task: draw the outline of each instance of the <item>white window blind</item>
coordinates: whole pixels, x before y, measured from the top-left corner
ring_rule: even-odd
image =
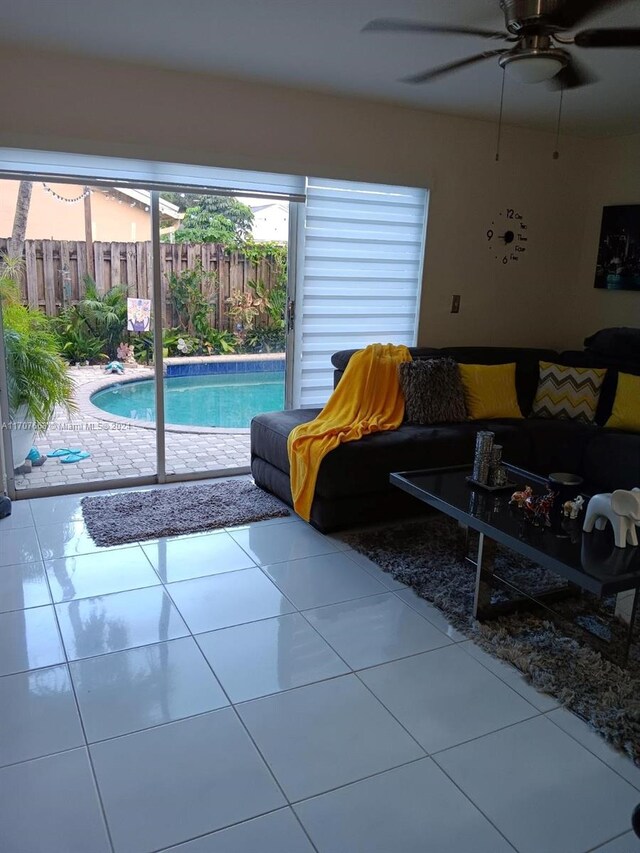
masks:
[[[298,288],[296,295],[296,363],[294,367],[294,405],[304,407],[324,405],[333,388],[333,369],[330,357],[335,351],[362,347],[375,342],[415,345],[423,261],[427,198],[427,190],[421,189],[310,178],[307,182],[304,227],[300,229]]]
[[[295,201],[304,200],[305,177],[298,176],[149,161],[29,150],[0,148],[0,177],[9,177],[17,173],[37,174],[50,178],[56,177],[85,180],[90,183],[96,181],[107,182],[113,186],[123,182],[143,188],[167,188],[175,187],[225,192],[255,196],[282,197]]]

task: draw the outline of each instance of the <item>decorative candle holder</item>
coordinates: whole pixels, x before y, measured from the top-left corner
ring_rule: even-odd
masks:
[[[495,435],[492,431],[479,431],[476,436],[476,441],[473,471],[473,478],[477,483],[486,484],[489,482],[489,475],[492,462],[492,457]]]

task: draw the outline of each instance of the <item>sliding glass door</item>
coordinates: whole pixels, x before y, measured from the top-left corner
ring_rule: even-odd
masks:
[[[4,402],[5,466],[17,493],[43,489],[63,490],[156,476],[155,389],[152,370],[146,363],[154,345],[149,325],[140,337],[130,334],[130,299],[149,305],[153,289],[151,192],[133,187],[123,188],[34,180],[0,180],[0,298],[2,303],[5,380]]]
[[[184,191],[173,192],[170,197],[178,206],[180,219],[176,226],[160,230],[159,253],[164,378],[165,470],[168,478],[247,470],[250,463],[250,421],[255,415],[285,407],[285,317],[288,270],[289,201],[277,199],[198,193]]]
[[[250,421],[254,415],[287,407],[324,405],[332,390],[332,352],[380,341],[415,344],[424,248],[427,195],[426,190],[293,176],[0,149],[0,300],[4,330],[0,338],[0,405],[2,409],[4,463],[11,497],[167,482],[248,471],[250,462]]]
[[[5,413],[5,467],[15,496],[210,476],[247,471],[250,463],[250,422],[253,415],[285,407],[290,208],[288,199],[198,192],[189,189],[153,190],[138,187],[43,181],[33,174],[29,180],[0,180],[0,240],[0,281],[4,327]],[[22,233],[13,224],[22,219]]]

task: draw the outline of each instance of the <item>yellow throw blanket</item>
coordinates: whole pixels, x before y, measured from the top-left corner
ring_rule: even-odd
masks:
[[[288,453],[290,464],[290,479],[295,511],[305,520],[309,520],[319,468],[323,458],[341,443],[357,440],[371,433],[396,429],[401,424],[404,414],[404,400],[398,378],[398,364],[412,360],[407,347],[388,344],[373,344],[352,356],[338,385],[318,417],[293,429],[288,438]]]

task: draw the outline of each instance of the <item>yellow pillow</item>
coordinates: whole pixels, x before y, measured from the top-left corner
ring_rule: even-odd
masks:
[[[617,428],[640,433],[640,376],[623,373],[618,373],[616,394],[611,415],[605,424],[605,428]]]
[[[458,364],[465,392],[467,411],[471,420],[507,418],[513,418],[522,419],[522,414],[518,404],[515,381],[516,363],[496,365],[480,365]]]

